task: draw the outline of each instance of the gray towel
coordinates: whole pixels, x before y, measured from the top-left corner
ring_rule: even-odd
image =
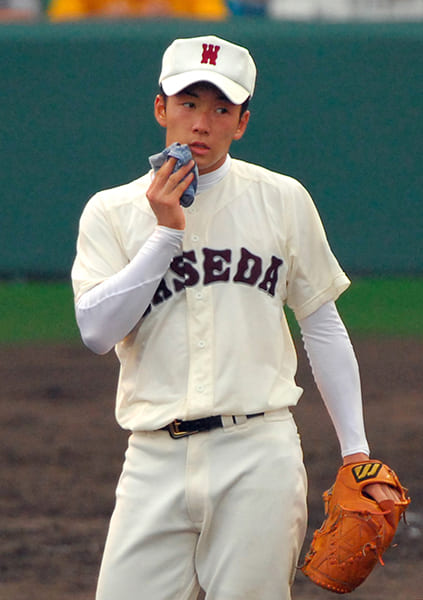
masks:
[[[192,159],[192,155],[188,145],[187,144],[173,143],[161,152],[149,157],[149,161],[151,166],[155,172],[165,163],[168,158],[173,157],[177,159],[173,172],[177,170],[181,167],[186,164]],[[190,172],[194,172],[194,178],[180,199],[180,204],[184,207],[188,207],[193,203],[198,183],[198,177],[199,175],[196,163]]]

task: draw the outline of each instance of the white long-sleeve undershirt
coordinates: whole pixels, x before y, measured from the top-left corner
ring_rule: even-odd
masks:
[[[366,437],[363,417],[361,387],[359,369],[355,354],[347,331],[337,310],[334,302],[327,302],[309,316],[299,320],[303,341],[316,383],[335,428],[343,456],[359,452],[369,454],[369,449]]]
[[[85,345],[95,353],[104,354],[111,350],[117,343],[126,337],[139,321],[150,303],[159,284],[174,257],[181,250],[184,231],[158,226],[128,265],[112,276],[83,294],[77,303],[75,309],[77,322]]]

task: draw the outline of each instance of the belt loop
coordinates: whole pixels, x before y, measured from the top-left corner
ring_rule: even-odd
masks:
[[[222,415],[221,418],[222,423],[222,427],[225,429],[233,428],[234,427],[236,423],[233,418],[232,416],[224,415]]]
[[[237,415],[235,416],[234,417],[235,423],[238,425],[242,425],[246,423],[247,423],[247,416],[245,415]]]

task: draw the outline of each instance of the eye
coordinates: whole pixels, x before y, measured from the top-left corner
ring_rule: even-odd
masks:
[[[187,108],[193,108],[195,106],[194,102],[190,101],[186,101],[182,103],[182,107],[183,106]]]
[[[218,113],[221,114],[225,114],[229,112],[227,108],[225,107],[219,107],[217,110]]]

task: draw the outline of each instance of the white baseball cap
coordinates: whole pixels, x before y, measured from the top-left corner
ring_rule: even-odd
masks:
[[[191,84],[201,81],[206,81],[218,87],[230,101],[236,104],[241,104],[249,97],[253,96],[256,76],[256,68],[253,60],[247,49],[224,40],[215,36],[203,36],[193,38],[175,39],[163,54],[162,67],[159,82],[165,94],[169,96],[176,94]]]

